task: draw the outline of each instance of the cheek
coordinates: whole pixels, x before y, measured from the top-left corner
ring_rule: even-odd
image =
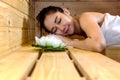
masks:
[[[45,24],[45,28],[50,31],[52,28],[51,24],[52,25],[54,25],[49,22],[46,23]]]
[[[64,22],[69,22],[70,23],[72,21],[69,17],[65,16],[64,18]]]
[[[58,35],[63,35],[64,33],[59,30],[58,30],[54,33]]]
[[[60,31],[58,31],[54,34],[59,35],[65,36],[69,34],[66,34]]]
[[[57,34],[61,34],[63,33],[59,30],[58,30],[54,33]]]

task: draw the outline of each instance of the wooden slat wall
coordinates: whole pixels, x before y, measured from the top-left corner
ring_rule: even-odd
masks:
[[[37,16],[37,15],[42,8],[50,5],[58,6],[63,7],[69,8],[69,9],[71,13],[71,15],[75,16],[76,15],[80,14],[84,12],[91,11],[95,11],[104,13],[108,12],[114,15],[118,14],[119,16],[120,14],[120,0],[36,0],[35,5],[35,16]],[[36,35],[39,35],[40,34],[39,27],[37,27],[36,30]]]
[[[0,0],[0,53],[13,49],[15,49],[17,47],[21,46],[22,44],[27,42],[33,39],[34,39],[35,31],[35,27],[34,29],[35,24],[34,20],[35,21],[34,17],[35,13],[35,2],[32,0]]]

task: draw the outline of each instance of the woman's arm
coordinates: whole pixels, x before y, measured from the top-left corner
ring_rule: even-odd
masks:
[[[79,20],[81,27],[86,34],[87,34],[87,38],[83,40],[75,41],[72,40],[68,38],[61,36],[61,37],[59,36],[61,39],[69,45],[73,46],[74,47],[86,50],[88,50],[100,52],[104,49],[106,45],[104,37],[102,33],[99,25],[97,24],[102,21],[102,19],[104,16],[104,14],[98,13],[94,13],[90,12],[92,13],[85,13],[80,16]]]
[[[96,51],[100,52],[105,48],[106,44],[103,34],[101,31],[99,24],[99,23],[103,22],[104,18],[104,14],[95,12],[86,12],[88,13],[84,13],[80,16],[79,20],[81,27],[86,34],[87,36],[87,38],[83,41],[81,42],[84,42],[84,47],[94,51]]]

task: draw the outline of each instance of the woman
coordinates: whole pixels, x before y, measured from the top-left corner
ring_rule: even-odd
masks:
[[[115,16],[112,16],[109,14],[108,13],[104,14],[96,12],[86,12],[76,17],[72,17],[67,9],[62,8],[53,6],[50,6],[45,8],[41,11],[40,12],[36,18],[40,23],[41,27],[42,27],[48,32],[55,34],[60,38],[66,43],[74,47],[86,50],[95,51],[100,52],[104,50],[104,48],[108,45],[117,44],[119,43],[120,45],[120,37],[119,35],[119,39],[113,39],[113,42],[110,40],[109,39],[114,37],[110,36],[112,37],[108,37],[108,34],[113,33],[108,30],[110,25],[108,25],[110,21],[113,18],[114,21]],[[84,38],[86,39],[82,40],[75,41],[65,36],[71,35],[75,35],[74,34],[80,35],[86,37]],[[120,35],[120,20],[119,18],[119,22],[117,22],[119,26],[119,33],[114,33]],[[112,17],[110,19],[110,20],[106,21],[108,16]],[[112,27],[111,28],[112,30]],[[115,40],[117,41],[114,41]]]

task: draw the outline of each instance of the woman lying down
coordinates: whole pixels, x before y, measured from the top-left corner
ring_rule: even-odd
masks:
[[[93,51],[100,52],[104,50],[106,46],[113,45],[120,45],[120,18],[119,16],[115,16],[111,15],[108,13],[102,14],[104,13],[92,12],[86,12],[79,15],[75,17],[72,17],[67,9],[54,6],[49,6],[47,7],[42,9],[36,18],[40,23],[41,27],[45,29],[48,32],[54,34],[64,42],[68,45],[81,49]],[[84,36],[85,39],[81,40],[75,41],[67,37],[68,36],[74,35],[75,34],[79,35]]]

